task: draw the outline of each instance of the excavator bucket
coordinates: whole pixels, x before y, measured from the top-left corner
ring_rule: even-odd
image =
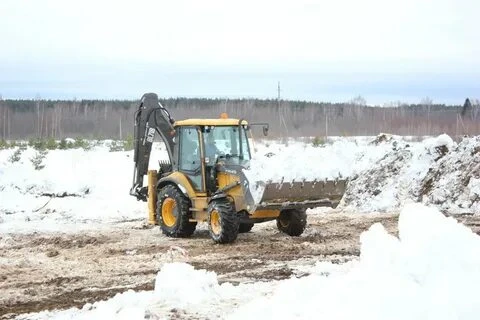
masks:
[[[254,192],[258,194],[263,187],[263,195],[257,205],[257,209],[288,209],[297,208],[302,209],[320,207],[322,206],[335,208],[339,203],[345,192],[347,182],[344,180],[315,180],[313,181],[303,181],[281,182],[261,184],[257,184],[252,187],[258,189]]]

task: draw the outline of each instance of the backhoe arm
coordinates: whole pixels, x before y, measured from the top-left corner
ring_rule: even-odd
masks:
[[[166,146],[169,158],[171,164],[173,164],[173,151],[174,143],[173,136],[174,130],[173,125],[174,121],[167,110],[158,102],[158,96],[154,93],[145,93],[142,98],[138,109],[135,113],[134,138],[134,171],[132,187],[130,190],[130,195],[136,196],[138,200],[147,201],[147,188],[143,186],[144,175],[147,174],[152,146],[156,132],[160,135]]]

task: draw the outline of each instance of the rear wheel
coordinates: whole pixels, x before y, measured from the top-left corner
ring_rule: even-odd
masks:
[[[248,232],[253,228],[254,224],[252,223],[240,223],[239,229],[239,233],[244,233]]]
[[[208,221],[209,232],[212,239],[217,243],[230,243],[234,241],[237,237],[239,230],[239,218],[232,205],[227,199],[218,199],[211,202],[208,207]]]
[[[170,237],[188,237],[192,235],[195,230],[197,222],[189,222],[190,200],[186,197],[173,185],[167,185],[159,190],[157,199],[157,220],[163,233]]]
[[[298,209],[288,209],[286,210],[282,210],[277,220],[277,226],[279,230],[291,236],[300,236],[305,229],[307,220],[306,211]]]

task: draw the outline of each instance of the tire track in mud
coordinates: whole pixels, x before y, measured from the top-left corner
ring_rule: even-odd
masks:
[[[300,237],[289,237],[277,231],[274,221],[256,225],[251,232],[239,235],[235,244],[215,245],[209,237],[205,226],[200,226],[191,239],[174,239],[163,236],[158,227],[148,227],[139,222],[130,222],[110,229],[84,231],[71,234],[13,234],[0,236],[0,319],[6,319],[22,313],[82,306],[87,303],[108,299],[118,293],[130,290],[153,290],[156,273],[164,263],[176,261],[187,262],[198,268],[216,272],[220,282],[240,283],[244,282],[277,280],[308,275],[301,267],[312,266],[318,261],[329,261],[333,263],[341,263],[357,258],[360,252],[359,235],[373,224],[380,221],[390,233],[397,234],[398,214],[359,215],[335,213],[309,215],[307,231]],[[460,216],[459,220],[468,225],[477,233],[480,228],[480,218]]]

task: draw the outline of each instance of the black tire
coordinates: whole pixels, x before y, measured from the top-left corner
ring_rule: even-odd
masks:
[[[306,228],[307,220],[306,210],[294,209],[287,209],[281,211],[279,216],[277,219],[277,228],[281,231],[291,236],[300,236]]]
[[[197,223],[197,222],[189,222],[191,202],[178,188],[173,185],[166,185],[158,191],[157,198],[157,204],[156,217],[162,231],[166,236],[178,238],[179,237],[189,237],[194,233]]]
[[[240,223],[239,228],[239,233],[246,233],[248,232],[253,228],[254,224],[252,223]]]
[[[208,227],[211,238],[217,243],[225,244],[226,243],[230,243],[236,240],[239,230],[239,218],[232,205],[228,199],[218,199],[211,201],[208,207]]]

